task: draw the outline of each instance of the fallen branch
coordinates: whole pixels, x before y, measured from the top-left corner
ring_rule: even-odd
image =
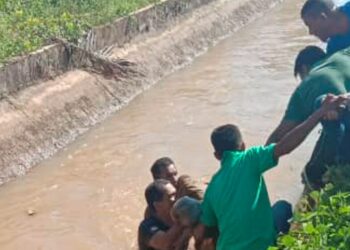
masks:
[[[74,68],[83,69],[95,73],[100,74],[107,78],[114,78],[118,80],[127,78],[131,76],[142,76],[143,74],[135,69],[137,64],[123,59],[115,59],[107,56],[103,56],[99,54],[80,47],[76,45],[59,38],[55,38],[51,40],[54,42],[60,43],[64,45],[68,54],[69,62],[69,67]]]

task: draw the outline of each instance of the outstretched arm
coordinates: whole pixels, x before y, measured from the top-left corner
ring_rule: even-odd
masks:
[[[282,156],[288,154],[298,147],[305,139],[308,135],[323,117],[326,113],[332,110],[336,110],[338,106],[346,100],[346,97],[340,96],[328,95],[323,104],[321,108],[314,112],[307,120],[296,127],[284,136],[278,144],[277,142],[274,153],[275,160]]]
[[[283,137],[301,123],[294,121],[282,120],[280,124],[278,126],[272,133],[269,137],[265,145],[269,145],[272,143],[276,143],[280,141]]]

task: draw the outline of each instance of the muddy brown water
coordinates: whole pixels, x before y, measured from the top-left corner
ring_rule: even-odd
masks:
[[[128,106],[80,138],[73,144],[36,168],[26,176],[0,187],[0,249],[136,249],[136,230],[143,213],[145,204],[143,194],[145,186],[151,181],[149,167],[156,158],[162,156],[171,156],[176,162],[180,173],[188,173],[201,182],[209,179],[218,167],[218,163],[214,160],[208,136],[214,127],[226,123],[235,123],[241,126],[247,145],[263,144],[271,131],[279,121],[292,91],[298,85],[292,74],[292,64],[297,51],[306,44],[315,43],[314,39],[308,36],[305,28],[299,19],[299,11],[302,1],[288,0],[268,14],[215,46],[188,66],[163,80],[151,89],[138,97]],[[283,198],[295,202],[298,198],[302,189],[300,182],[300,172],[310,153],[317,134],[316,130],[299,150],[282,160],[277,168],[265,174],[272,201]],[[34,213],[31,217],[28,212]]]

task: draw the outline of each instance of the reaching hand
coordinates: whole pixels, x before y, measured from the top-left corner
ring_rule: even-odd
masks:
[[[321,107],[321,111],[325,117],[325,118],[329,117],[334,119],[335,117],[338,118],[338,114],[337,109],[341,106],[345,104],[348,100],[348,99],[346,96],[342,95],[336,96],[332,94],[328,94],[323,103]]]
[[[339,115],[338,111],[334,110],[330,110],[332,111],[328,111],[323,117],[323,120],[332,121],[338,120],[339,119]]]

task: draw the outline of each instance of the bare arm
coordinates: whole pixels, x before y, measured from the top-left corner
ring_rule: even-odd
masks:
[[[198,224],[194,230],[195,246],[195,250],[200,250],[215,249],[216,242],[218,238],[219,233],[217,227],[208,227],[202,224]]]
[[[300,123],[293,121],[282,120],[280,124],[278,126],[272,133],[269,137],[266,143],[266,145],[270,145],[272,143],[276,143],[280,141],[283,137],[297,126],[300,124]]]
[[[327,112],[334,110],[344,101],[344,97],[336,97],[332,95],[328,95],[321,108],[316,111],[304,122],[292,130],[286,135],[281,139],[281,141],[276,144],[274,155],[276,159],[284,155],[288,154],[299,146]]]
[[[189,244],[189,242],[193,234],[192,229],[188,228],[185,228],[181,234],[173,245],[174,250],[180,250],[187,249]]]
[[[149,241],[149,247],[156,248],[154,249],[166,250],[170,249],[180,236],[183,230],[182,227],[178,226],[179,225],[174,225],[167,231],[166,232],[162,231],[157,232]]]

